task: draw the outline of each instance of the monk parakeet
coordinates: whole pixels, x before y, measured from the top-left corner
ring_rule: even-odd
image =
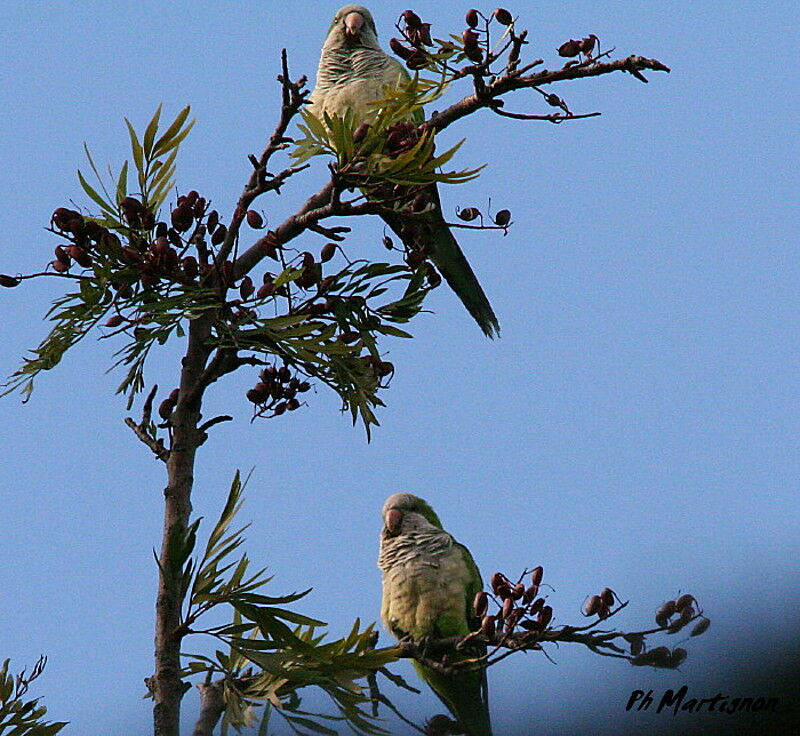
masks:
[[[356,5],[345,5],[335,15],[322,49],[315,86],[307,109],[322,121],[325,115],[343,117],[348,110],[352,110],[357,124],[371,122],[377,109],[368,103],[386,98],[384,86],[396,87],[410,78],[404,66],[397,60],[385,53],[379,44],[374,19],[366,8]],[[499,331],[499,324],[489,302],[467,260],[446,223],[442,213],[437,186],[433,184],[424,191],[429,207],[423,221],[417,220],[412,224],[393,214],[382,215],[384,220],[404,244],[417,250],[425,249],[444,278],[488,337],[494,337]],[[421,108],[417,108],[412,122],[418,124],[425,120]]]
[[[383,524],[378,564],[382,572],[382,619],[386,627],[400,639],[410,638],[416,641],[467,634],[481,625],[472,612],[475,595],[483,588],[479,571],[469,551],[444,530],[438,517],[426,500],[410,494],[400,493],[388,497],[382,509]],[[491,736],[486,673],[485,669],[446,675],[414,662],[417,673],[444,703],[468,736]],[[474,648],[467,653],[454,651],[449,658],[450,662],[477,655]]]

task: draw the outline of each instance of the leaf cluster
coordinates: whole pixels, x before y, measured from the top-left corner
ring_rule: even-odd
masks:
[[[24,670],[15,676],[8,673],[10,660],[6,659],[0,669],[0,733],[4,736],[52,736],[62,730],[68,724],[65,722],[56,722],[43,720],[48,710],[45,706],[40,704],[40,699],[23,700],[31,683],[41,675],[46,663],[46,657],[40,657],[29,674]]]
[[[167,565],[159,568],[170,589],[186,603],[180,633],[208,635],[224,646],[212,656],[186,651],[183,677],[219,677],[223,681],[226,722],[237,729],[255,723],[255,708],[263,707],[262,724],[274,709],[298,733],[337,733],[324,722],[345,722],[358,733],[375,734],[385,733],[362,706],[370,701],[359,682],[396,658],[392,652],[373,650],[373,625],[362,628],[358,619],[347,637],[326,642],[324,633],[319,633],[326,623],[284,607],[305,597],[311,590],[276,596],[265,595],[259,590],[273,579],[262,569],[250,574],[247,554],[235,554],[245,542],[243,534],[249,525],[235,528],[234,520],[241,508],[244,484],[237,471],[225,505],[200,557],[194,555],[200,518],[193,522],[183,534],[174,534],[175,541],[168,550]],[[332,716],[303,711],[301,690],[311,686],[320,688],[330,697],[338,712]],[[233,613],[230,622],[204,629],[196,624],[203,615],[223,604],[231,607]]]

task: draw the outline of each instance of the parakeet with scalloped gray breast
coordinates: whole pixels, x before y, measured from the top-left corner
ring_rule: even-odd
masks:
[[[378,564],[382,572],[382,619],[386,627],[399,639],[411,638],[415,641],[464,635],[478,628],[480,624],[473,611],[474,596],[483,588],[478,569],[468,549],[456,541],[443,527],[432,507],[423,499],[406,492],[389,496],[382,509],[383,527],[380,537],[380,550]],[[418,674],[448,708],[468,736],[491,736],[486,669],[443,674],[414,660],[414,665]],[[450,662],[476,655],[454,651],[449,657]]]
[[[385,98],[384,86],[397,87],[410,78],[404,66],[396,59],[384,52],[378,41],[374,19],[368,9],[358,5],[346,5],[337,12],[330,27],[321,52],[315,88],[309,99],[308,110],[322,121],[325,115],[343,117],[349,109],[354,112],[357,123],[369,122],[376,111],[369,103]],[[409,247],[430,252],[430,258],[446,281],[487,336],[493,337],[499,334],[499,323],[479,282],[443,216],[437,186],[432,184],[424,190],[429,201],[426,213],[412,225],[398,215],[381,215],[394,233]],[[412,122],[418,124],[424,121],[422,109],[416,108]]]

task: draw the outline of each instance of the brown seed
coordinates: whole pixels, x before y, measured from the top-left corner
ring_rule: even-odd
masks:
[[[537,598],[534,602],[529,609],[529,615],[534,615],[541,611],[544,606],[545,602],[544,598]]]
[[[547,628],[552,619],[553,614],[553,610],[551,606],[545,604],[542,608],[539,614],[538,619],[544,628]]]
[[[420,52],[416,52],[406,60],[406,66],[410,69],[414,70],[418,70],[423,68],[427,65],[428,61],[427,57],[424,53]]]
[[[508,584],[508,580],[504,574],[497,572],[492,575],[491,581],[491,585],[494,593],[497,594],[498,590],[502,587]]]
[[[211,244],[217,246],[222,244],[226,237],[227,233],[227,228],[224,224],[220,224],[216,229],[211,237]]]
[[[197,276],[198,272],[198,264],[196,258],[190,255],[183,258],[181,263],[185,276],[191,280]]]
[[[21,283],[20,279],[4,274],[0,274],[0,286],[8,288],[12,288],[17,286]]]
[[[601,591],[600,596],[604,603],[609,607],[613,606],[615,599],[615,593],[611,589],[606,587]]]
[[[591,55],[596,43],[599,39],[595,34],[591,34],[582,39],[580,43],[581,47],[581,51],[587,56]]]
[[[670,661],[670,666],[677,668],[686,660],[687,656],[687,652],[685,649],[678,647],[673,650],[671,654]]]
[[[591,595],[584,603],[583,608],[583,612],[586,617],[595,615],[599,612],[601,603],[600,597],[596,595]]]
[[[496,616],[488,615],[483,617],[480,631],[487,637],[490,638],[494,636],[496,631]]]
[[[532,585],[540,586],[543,575],[543,566],[537,566],[531,573],[531,577]]]
[[[57,246],[54,250],[55,255],[57,260],[61,262],[68,268],[71,263],[71,259],[67,253],[66,249],[62,246]]]
[[[414,29],[419,28],[422,22],[420,18],[414,11],[410,10],[405,10],[401,15],[401,17],[405,22],[410,29]]]
[[[476,208],[472,207],[468,207],[457,211],[457,215],[460,219],[464,221],[469,222],[474,220],[480,216],[480,211]]]
[[[513,17],[509,11],[503,8],[497,8],[493,14],[496,20],[502,25],[506,26],[510,25],[513,21]]]
[[[92,262],[91,257],[85,248],[75,244],[71,244],[67,249],[67,252],[71,258],[77,262],[82,267],[87,268],[91,266]]]
[[[124,319],[120,314],[116,314],[109,317],[103,326],[110,328],[114,328],[119,326],[124,323]]]
[[[558,49],[558,54],[563,57],[568,58],[577,56],[581,51],[582,42],[577,40],[571,39],[561,45]]]
[[[389,43],[391,51],[405,61],[411,58],[414,54],[415,50],[403,44],[399,38],[392,38]]]
[[[690,634],[692,637],[701,635],[709,628],[710,624],[710,619],[706,618],[702,618],[693,628]]]
[[[538,593],[538,586],[531,586],[526,589],[523,595],[522,600],[525,605],[530,604],[536,597]]]
[[[392,239],[388,236],[384,236],[382,240],[382,242],[384,246],[387,250],[392,250],[394,246],[393,243]]]
[[[264,226],[264,220],[261,214],[254,210],[248,210],[246,214],[247,223],[251,228],[256,229],[262,229]]]
[[[474,613],[478,618],[482,618],[488,612],[488,594],[484,591],[480,591],[475,596],[473,604]]]
[[[258,290],[256,295],[258,299],[264,299],[275,294],[276,288],[274,284],[270,282],[262,285]]]
[[[496,225],[503,227],[507,227],[511,220],[511,213],[508,209],[503,209],[496,213],[494,220]]]
[[[190,228],[193,221],[193,216],[192,212],[189,208],[181,207],[176,207],[171,214],[171,220],[173,228],[178,232],[185,232]]]
[[[246,300],[254,293],[255,289],[252,279],[248,274],[242,280],[239,287],[239,290],[241,298]]]
[[[664,627],[668,623],[668,619],[675,613],[675,601],[666,601],[657,611],[655,617],[656,622],[660,627]]]
[[[479,14],[478,10],[473,8],[467,11],[465,19],[468,26],[473,29],[477,27],[479,19]]]
[[[174,403],[168,398],[161,402],[158,409],[158,413],[161,418],[165,421],[169,419],[174,409]]]
[[[695,598],[690,594],[684,594],[677,599],[674,604],[676,612],[681,612],[684,608],[692,606],[692,604],[696,602]]]
[[[54,270],[58,273],[65,273],[69,269],[69,265],[68,265],[62,261],[55,259],[51,264]]]
[[[212,210],[208,215],[206,222],[206,225],[208,232],[213,233],[217,226],[219,222],[219,215],[216,210]]]

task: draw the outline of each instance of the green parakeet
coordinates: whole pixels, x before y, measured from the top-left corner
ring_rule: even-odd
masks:
[[[325,115],[343,117],[348,110],[353,110],[357,124],[370,121],[377,111],[368,103],[385,98],[384,86],[396,87],[410,78],[404,66],[397,60],[385,53],[379,44],[374,19],[366,8],[356,5],[345,5],[335,15],[322,49],[315,88],[310,98],[309,111],[322,121]],[[424,220],[411,225],[400,217],[389,214],[382,217],[392,230],[405,244],[418,250],[426,246],[436,267],[487,336],[493,337],[499,333],[498,321],[486,296],[443,216],[437,186],[433,184],[424,191],[430,205]],[[425,119],[422,110],[417,108],[413,122],[419,124]]]
[[[382,572],[382,619],[386,627],[399,639],[408,638],[418,641],[427,637],[440,638],[466,634],[478,628],[480,622],[474,617],[473,604],[476,593],[483,589],[480,574],[469,551],[444,530],[437,515],[426,501],[411,494],[399,493],[389,497],[382,508],[383,525],[378,564]],[[417,673],[444,703],[468,736],[491,736],[486,673],[485,669],[445,675],[413,661]],[[476,655],[474,648],[469,653],[453,652],[449,661]]]

